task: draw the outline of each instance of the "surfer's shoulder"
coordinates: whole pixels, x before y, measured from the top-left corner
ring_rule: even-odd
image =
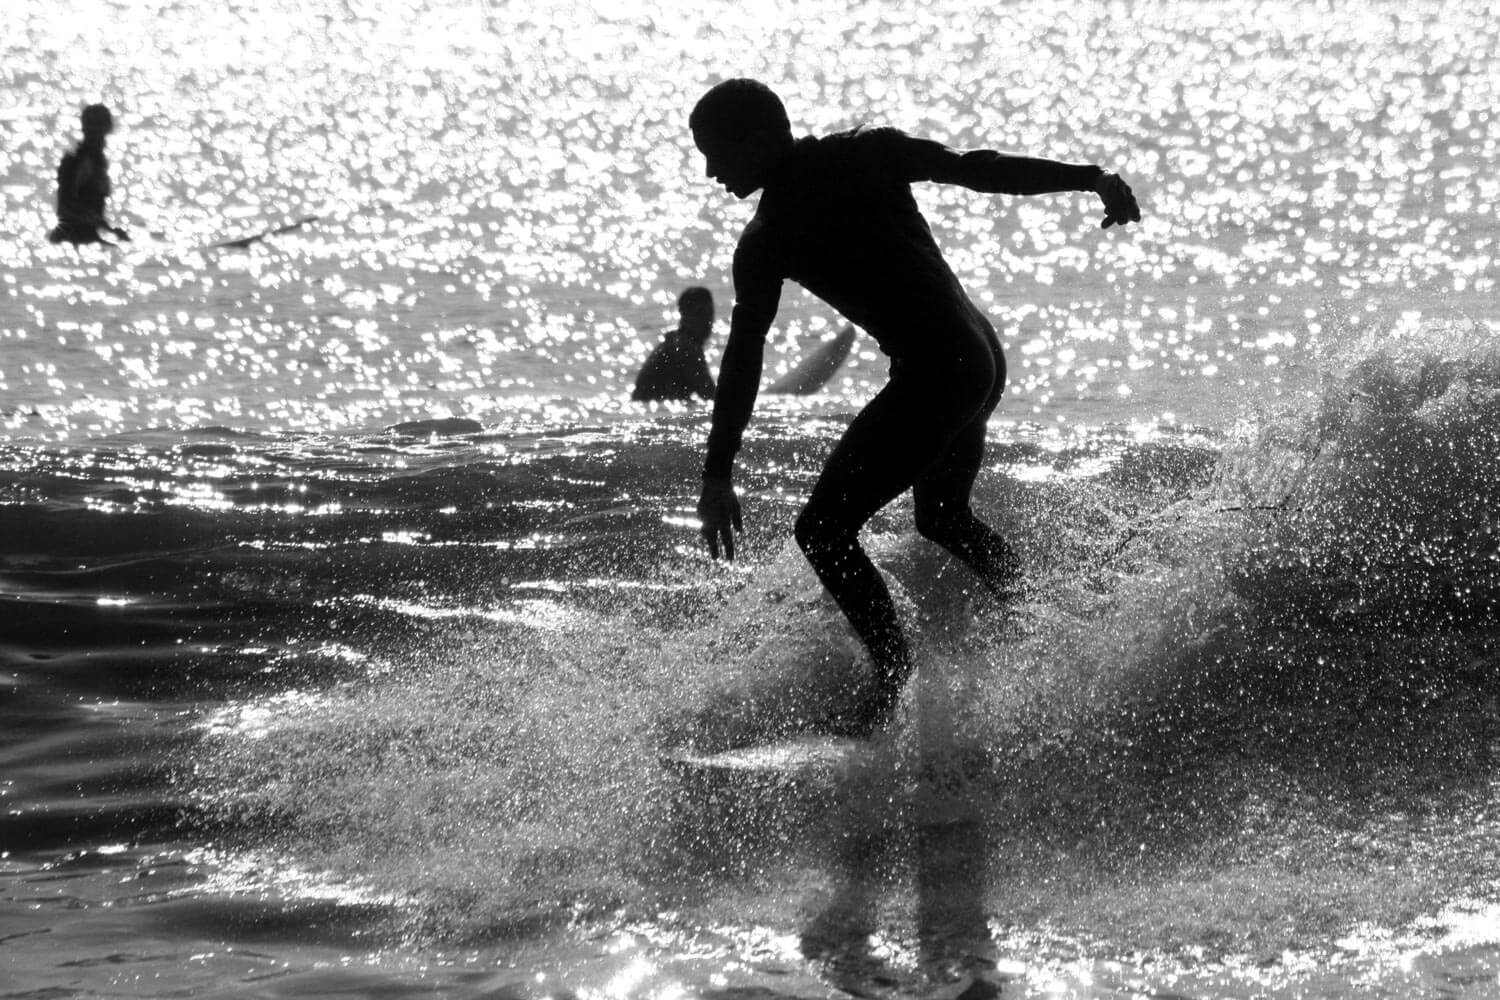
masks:
[[[733,268],[737,271],[748,269],[759,270],[767,266],[775,258],[775,229],[769,222],[758,214],[746,225],[736,245],[733,256]]]
[[[736,267],[747,265],[752,266],[763,265],[776,257],[777,229],[773,221],[758,213],[745,227],[736,246],[734,254],[734,263]]]
[[[737,245],[742,248],[748,244],[761,243],[768,239],[772,229],[771,223],[763,212],[757,211],[742,231]]]
[[[766,298],[770,309],[774,314],[774,303],[779,294],[780,283],[784,275],[783,265],[772,232],[769,228],[759,227],[752,221],[735,250],[732,262],[732,273],[736,294],[736,308],[743,306],[752,298]]]

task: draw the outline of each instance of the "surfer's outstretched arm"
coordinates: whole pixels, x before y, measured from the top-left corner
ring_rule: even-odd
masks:
[[[722,553],[731,560],[735,555],[734,533],[742,530],[741,512],[732,484],[733,463],[754,406],[762,372],[765,341],[779,304],[781,281],[761,258],[760,236],[753,222],[736,250],[734,269],[736,300],[731,316],[730,330],[722,358],[703,473],[703,487],[697,511],[702,534],[714,558]]]
[[[1130,187],[1117,175],[1092,164],[1072,164],[1043,158],[1015,155],[986,149],[959,151],[935,141],[911,137],[890,129],[893,135],[890,141],[909,181],[927,181],[954,184],[984,193],[1030,195],[1071,191],[1093,191],[1101,197],[1105,206],[1104,227],[1140,221],[1140,211]]]

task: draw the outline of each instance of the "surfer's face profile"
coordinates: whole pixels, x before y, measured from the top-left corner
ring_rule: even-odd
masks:
[[[706,159],[706,176],[718,182],[737,198],[744,199],[760,189],[764,184],[770,157],[770,146],[759,132],[752,132],[742,136],[731,136],[720,131],[705,129],[693,129],[694,143]]]

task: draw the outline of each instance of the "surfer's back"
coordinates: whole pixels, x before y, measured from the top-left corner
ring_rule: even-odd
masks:
[[[745,250],[766,258],[765,265],[808,289],[875,336],[889,354],[905,354],[896,341],[912,332],[948,322],[969,323],[972,313],[967,296],[945,260],[913,196],[902,163],[902,145],[916,141],[896,129],[880,128],[799,139],[776,179],[767,184],[755,217],[754,233],[747,233]]]

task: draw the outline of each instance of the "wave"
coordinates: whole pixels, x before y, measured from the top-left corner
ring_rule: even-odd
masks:
[[[1500,366],[1482,329],[1448,325],[1408,334],[1355,330],[1325,356],[1316,393],[1245,419],[1228,438],[1093,434],[1063,447],[1022,439],[999,444],[977,500],[1026,558],[1031,590],[1001,605],[910,529],[910,505],[899,503],[871,524],[870,545],[918,639],[920,664],[891,737],[841,781],[778,790],[687,786],[657,765],[656,750],[687,724],[736,729],[842,697],[868,665],[788,539],[805,454],[834,430],[758,424],[766,469],[745,475],[759,534],[741,564],[707,572],[673,482],[690,481],[698,453],[691,435],[649,424],[533,440],[487,434],[437,447],[385,437],[343,447],[172,454],[197,482],[210,464],[225,511],[171,504],[172,488],[59,469],[6,488],[52,499],[2,508],[24,536],[44,522],[78,543],[53,565],[11,568],[23,593],[167,590],[184,604],[178,632],[138,633],[155,650],[186,636],[205,649],[198,671],[225,670],[188,751],[175,757],[175,788],[195,807],[189,827],[286,868],[317,870],[391,900],[390,932],[449,942],[678,911],[690,926],[746,920],[829,928],[805,917],[886,895],[904,876],[928,887],[902,919],[919,922],[941,895],[1020,928],[1050,927],[1111,946],[1258,955],[1329,939],[1353,921],[1392,926],[1491,878],[1481,850],[1494,733],[1495,481],[1500,440]],[[87,551],[112,555],[65,585],[62,562]],[[1403,846],[1408,815],[1425,815],[1420,852]],[[861,870],[846,845],[895,861]],[[1402,858],[1399,878],[1372,856]]]

